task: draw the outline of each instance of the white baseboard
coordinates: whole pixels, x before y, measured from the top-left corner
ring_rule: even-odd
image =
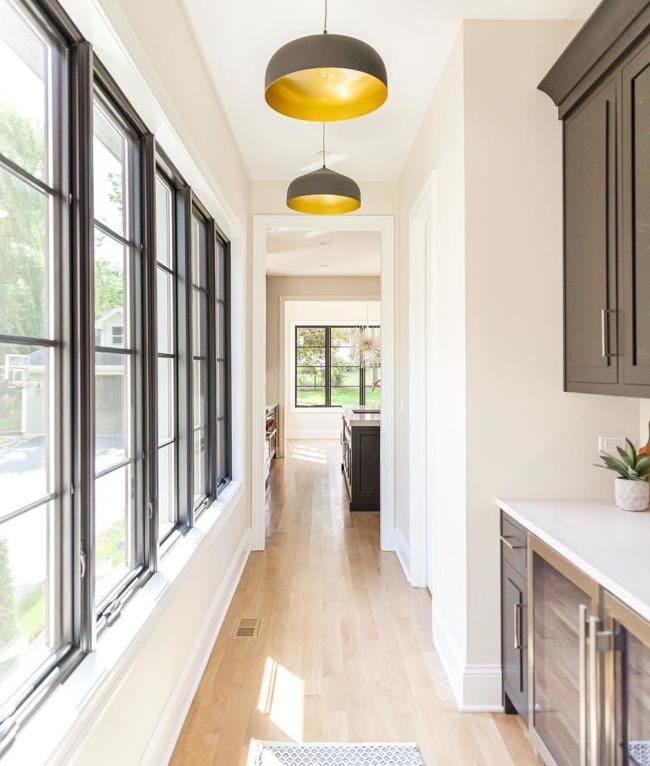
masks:
[[[205,626],[194,646],[189,653],[186,667],[164,709],[152,734],[150,741],[140,762],[140,766],[160,766],[169,762],[218,634],[220,630],[240,579],[250,551],[250,529],[247,529],[206,614]]]
[[[341,432],[340,428],[335,429],[295,429],[287,430],[286,435],[286,439],[339,439]]]
[[[411,585],[410,566],[410,554],[409,547],[400,529],[396,527],[394,529],[394,541],[395,551],[397,555],[407,580]]]
[[[434,643],[460,712],[498,712],[503,710],[501,692],[501,665],[475,664],[465,664],[463,660],[463,652],[444,617],[439,610],[434,610],[433,627],[433,637]]]

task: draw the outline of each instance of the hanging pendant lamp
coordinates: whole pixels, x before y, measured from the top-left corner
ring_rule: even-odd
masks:
[[[358,117],[376,110],[385,102],[388,93],[386,68],[381,57],[371,46],[356,38],[327,33],[327,0],[325,0],[325,20],[323,33],[299,38],[280,48],[270,59],[265,75],[265,100],[274,110],[293,118],[315,121],[336,121]]]
[[[351,178],[327,168],[325,162],[325,123],[323,123],[322,145],[323,165],[320,169],[295,178],[290,184],[287,190],[287,205],[290,209],[303,213],[321,215],[328,215],[348,213],[358,209],[361,205],[361,197],[359,185]]]

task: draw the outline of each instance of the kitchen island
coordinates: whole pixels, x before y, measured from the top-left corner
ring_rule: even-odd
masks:
[[[342,468],[350,500],[350,511],[380,511],[380,434],[381,414],[379,409],[369,406],[343,407],[341,440],[342,446]]]

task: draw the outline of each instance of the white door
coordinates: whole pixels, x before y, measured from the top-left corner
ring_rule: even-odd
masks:
[[[425,335],[426,361],[425,369],[426,385],[426,537],[426,583],[430,592],[433,588],[433,519],[434,497],[433,490],[434,468],[434,423],[433,400],[434,372],[433,352],[434,346],[433,323],[434,313],[433,309],[434,301],[433,276],[434,266],[432,240],[432,221],[430,217],[425,221]]]

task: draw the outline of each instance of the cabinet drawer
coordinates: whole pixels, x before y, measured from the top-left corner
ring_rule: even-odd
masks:
[[[501,543],[502,557],[506,561],[525,578],[527,573],[527,535],[524,529],[506,514],[502,511],[501,518]]]
[[[502,658],[504,705],[507,712],[513,712],[512,707],[527,722],[528,716],[527,630],[526,632],[527,618],[526,610],[527,604],[527,581],[505,561],[503,561],[501,590],[502,606]]]

